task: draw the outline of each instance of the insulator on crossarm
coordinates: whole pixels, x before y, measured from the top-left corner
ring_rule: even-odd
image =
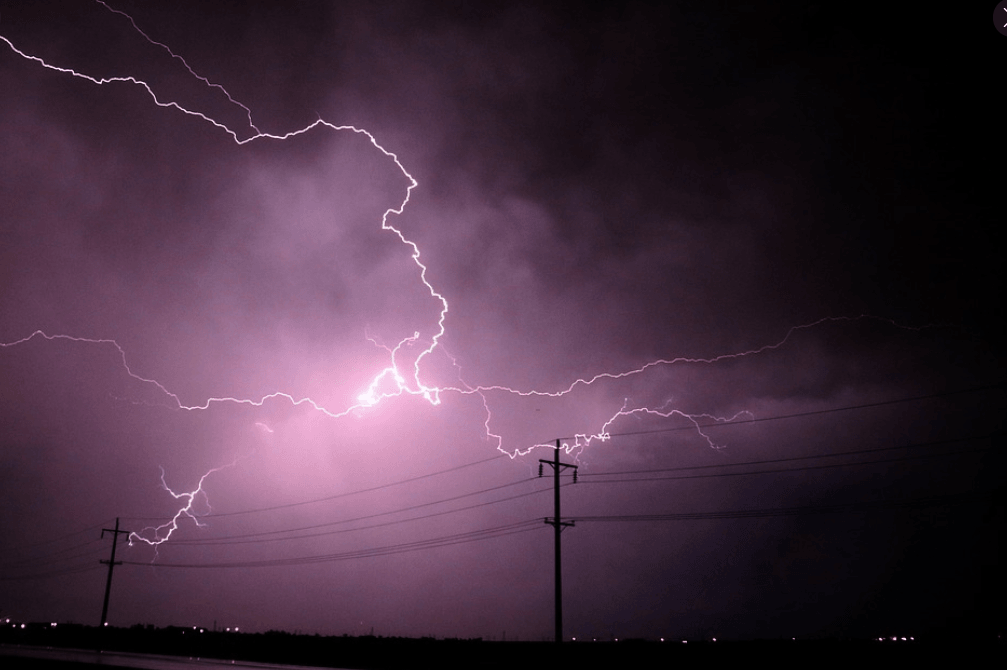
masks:
[[[541,477],[543,476],[543,466],[540,462],[538,476]]]
[[[577,470],[575,469],[573,473],[573,483],[577,484]]]

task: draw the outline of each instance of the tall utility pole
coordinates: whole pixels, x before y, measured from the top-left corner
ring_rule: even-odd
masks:
[[[561,521],[560,508],[560,472],[566,468],[573,468],[574,484],[577,479],[577,465],[563,463],[559,461],[561,446],[558,438],[553,462],[540,458],[539,477],[543,475],[543,464],[548,465],[553,468],[554,480],[554,518],[545,518],[545,523],[554,526],[555,532],[555,641],[560,644],[563,640],[562,629],[562,586],[561,563],[561,533],[564,527],[572,527],[575,523]]]
[[[115,555],[117,542],[119,534],[124,534],[128,535],[131,531],[119,530],[119,519],[117,516],[114,530],[102,528],[102,539],[105,532],[109,532],[113,534],[113,540],[110,559],[109,561],[99,560],[103,564],[108,564],[108,573],[104,597],[103,607],[101,617],[101,626],[107,625],[107,615],[110,591],[114,566],[122,562],[115,562]]]

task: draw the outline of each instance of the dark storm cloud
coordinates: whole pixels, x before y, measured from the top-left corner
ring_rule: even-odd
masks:
[[[582,522],[564,534],[569,633],[588,636],[877,634],[901,625],[937,630],[954,618],[973,623],[992,537],[982,501],[897,512],[872,506],[880,500],[990,491],[999,465],[978,461],[1002,419],[997,391],[942,395],[1001,381],[1002,361],[991,349],[990,322],[960,290],[986,275],[989,251],[969,249],[987,233],[945,217],[959,193],[926,188],[944,143],[928,148],[934,119],[915,110],[943,81],[932,71],[924,81],[849,17],[822,24],[820,7],[737,9],[732,19],[704,10],[643,5],[518,3],[474,9],[462,4],[134,5],[116,6],[249,108],[259,129],[279,135],[322,119],[365,128],[419,181],[403,214],[389,220],[421,249],[428,279],[450,304],[441,345],[421,366],[426,383],[562,391],[579,379],[636,369],[656,359],[742,357],[659,365],[627,377],[577,386],[566,396],[444,392],[437,407],[407,395],[335,418],[279,396],[256,406],[222,402],[194,412],[176,409],[222,396],[257,400],[277,390],[342,413],[389,361],[387,348],[418,331],[424,344],[437,332],[440,303],[421,282],[409,249],[379,223],[405,197],[408,178],[363,135],[320,128],[285,141],[262,138],[244,146],[202,119],[156,106],[143,88],[123,83],[99,86],[27,63],[4,46],[0,182],[2,343],[18,341],[36,331],[118,342],[132,376],[114,344],[41,338],[2,349],[4,533],[13,540],[47,534],[60,547],[79,541],[90,554],[69,565],[96,568],[108,545],[95,542],[94,529],[120,515],[131,531],[166,522],[180,506],[159,482],[191,492],[205,473],[202,530],[188,518],[159,552],[133,546],[116,574],[113,623],[205,624],[208,617],[255,629],[282,628],[341,633],[546,636],[551,629],[549,498],[539,494],[428,519],[352,532],[334,522],[402,509],[444,511],[436,501],[524,480],[547,450],[453,471],[496,454],[496,434],[508,452],[596,431],[620,410],[651,409],[614,420],[611,439],[564,456],[581,464],[582,484],[564,489],[564,515],[599,516],[865,504],[852,513],[672,522]],[[218,119],[243,139],[253,134],[244,111],[101,5],[82,2],[51,9],[2,8],[0,32],[25,50],[96,76],[137,75],[162,96]],[[28,618],[93,620],[102,575],[25,580],[20,554],[10,558],[0,607]],[[335,560],[336,555],[532,520],[536,532],[391,556]],[[915,580],[936,566],[948,561],[971,577],[932,583],[933,602],[919,602]],[[247,567],[251,562],[319,555],[333,560],[284,568]],[[463,499],[468,505],[546,487],[542,481]],[[874,464],[787,459],[851,451]],[[736,463],[772,471],[741,476],[733,469],[669,471]],[[443,470],[445,474],[363,494],[331,498]],[[214,570],[161,567],[173,563],[246,565]],[[655,471],[604,484],[603,472]],[[244,535],[274,531],[288,539],[263,542]],[[406,346],[400,364],[420,351]]]
[[[450,230],[448,254],[434,246],[435,272],[454,268],[461,289],[493,287],[521,321],[540,333],[561,332],[571,312],[583,331],[609,331],[626,320],[660,323],[649,339],[638,331],[618,345],[644,357],[668,353],[668,321],[675,320],[676,353],[691,345],[690,331],[710,343],[710,327],[739,334],[733,340],[713,343],[708,352],[734,349],[773,335],[758,325],[779,319],[810,320],[822,314],[872,311],[876,285],[842,286],[860,273],[847,270],[851,256],[884,270],[885,258],[864,259],[872,226],[853,208],[873,208],[889,187],[887,134],[891,123],[872,87],[870,53],[851,53],[857,46],[791,38],[769,50],[749,44],[739,55],[719,47],[735,38],[732,29],[702,21],[674,9],[658,17],[638,6],[572,12],[520,4],[482,16],[403,24],[390,17],[385,25],[396,38],[367,34],[352,45],[368,55],[364,62],[387,74],[375,117],[394,115],[417,127],[417,158],[431,175],[422,188],[447,210],[430,215],[437,230]],[[539,310],[555,317],[534,320]],[[462,293],[457,309],[468,309]],[[593,353],[612,348],[604,341]],[[873,177],[859,174],[869,164]],[[869,192],[855,182],[866,178]]]

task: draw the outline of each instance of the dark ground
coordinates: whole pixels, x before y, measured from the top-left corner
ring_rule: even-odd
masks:
[[[720,664],[763,661],[786,667],[866,661],[888,663],[951,661],[959,664],[973,658],[987,662],[1004,657],[1004,647],[1001,639],[887,640],[765,640],[743,641],[665,641],[633,640],[565,643],[560,647],[550,642],[504,642],[460,639],[305,636],[273,631],[261,634],[227,633],[180,627],[158,628],[137,626],[105,629],[67,624],[54,628],[47,624],[28,624],[26,628],[2,629],[0,644],[111,650],[144,653],[324,667],[382,669],[392,670],[428,666],[441,670],[463,668],[554,667],[558,664],[592,668],[631,667],[635,668],[668,667],[674,664]],[[92,667],[86,664],[4,656],[4,668],[31,668],[54,667],[66,669]]]

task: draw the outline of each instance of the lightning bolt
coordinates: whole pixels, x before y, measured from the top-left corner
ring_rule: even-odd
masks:
[[[128,538],[130,546],[141,542],[156,547],[167,541],[179,526],[179,522],[184,516],[193,520],[196,526],[201,527],[205,525],[199,521],[199,514],[193,507],[197,500],[201,500],[206,507],[204,515],[212,511],[206,493],[203,489],[204,482],[211,474],[232,466],[236,463],[232,462],[226,465],[212,469],[200,477],[197,487],[193,491],[177,493],[170,488],[166,482],[164,469],[161,467],[161,487],[177,500],[185,501],[184,506],[167,522],[158,526],[145,528],[139,532],[131,532]],[[153,537],[146,537],[149,533]]]
[[[711,365],[726,360],[754,356],[785,346],[795,333],[831,322],[877,319],[905,329],[892,321],[867,315],[828,317],[790,328],[779,341],[744,351],[707,358],[681,357],[655,360],[632,369],[616,372],[602,372],[572,381],[569,385],[551,391],[518,389],[497,385],[470,385],[462,380],[460,366],[440,345],[449,311],[448,299],[432,285],[419,247],[391,222],[403,214],[418,182],[406,169],[397,154],[382,146],[370,131],[350,125],[337,125],[320,118],[305,127],[279,134],[262,131],[254,124],[250,108],[236,100],[224,87],[197,73],[186,60],[144,32],[132,17],[100,0],[96,3],[128,21],[134,30],[152,45],[163,50],[179,62],[192,77],[223,94],[246,114],[248,127],[240,132],[196,109],[190,109],[173,100],[161,99],[150,84],[133,76],[98,77],[47,62],[43,58],[25,52],[1,34],[0,40],[16,55],[50,70],[101,86],[123,84],[140,87],[157,107],[168,108],[211,124],[241,146],[254,142],[283,141],[315,131],[349,132],[363,136],[380,153],[392,162],[409,183],[400,202],[382,212],[381,229],[392,234],[407,248],[420,280],[437,308],[436,325],[427,336],[418,331],[389,347],[368,339],[388,352],[388,365],[376,373],[367,387],[350,405],[333,411],[310,398],[279,391],[258,398],[210,397],[197,404],[184,404],[179,396],[154,379],[147,378],[133,371],[124,350],[115,339],[79,337],[36,331],[20,339],[0,344],[0,348],[18,347],[38,337],[47,341],[65,340],[79,344],[114,347],[128,376],[154,388],[178,410],[201,411],[220,403],[259,406],[272,399],[283,399],[295,406],[307,406],[336,420],[366,410],[386,399],[405,395],[416,396],[435,406],[440,404],[443,393],[480,397],[484,415],[485,438],[512,459],[538,448],[554,448],[552,443],[504,448],[502,436],[494,432],[490,395],[500,393],[520,397],[562,398],[581,388],[644,374],[653,369],[683,364]],[[704,422],[725,423],[750,414],[744,411],[728,417],[688,413],[665,405],[658,408],[631,406],[628,398],[595,432],[576,435],[561,444],[568,453],[582,450],[594,441],[609,440],[612,424],[626,417],[656,416],[666,419],[676,415],[690,422],[711,448],[721,448],[703,430]],[[199,501],[208,506],[204,484],[208,476],[235,463],[208,470],[193,491],[177,493],[167,485],[163,468],[161,472],[161,487],[184,505],[168,522],[130,534],[130,544],[143,543],[156,547],[169,539],[186,516],[201,526],[195,506]],[[438,350],[450,360],[458,372],[459,385],[443,387],[429,385],[422,379],[421,365]],[[273,432],[267,424],[257,423],[263,431]]]
[[[344,416],[356,410],[372,406],[384,398],[403,394],[420,395],[434,405],[440,404],[439,389],[424,384],[420,378],[420,365],[436,348],[445,331],[445,321],[448,311],[448,301],[427,279],[428,268],[422,260],[419,247],[390,222],[390,218],[403,213],[418,182],[406,169],[396,154],[382,146],[370,131],[350,125],[337,125],[320,118],[305,127],[281,134],[262,132],[254,125],[249,108],[236,100],[221,86],[196,73],[188,63],[164,44],[154,40],[141,30],[130,16],[100,0],[96,0],[100,5],[129,20],[131,24],[148,42],[165,50],[182,64],[191,75],[207,85],[223,92],[229,100],[247,113],[250,128],[255,132],[242,139],[237,131],[197,110],[189,109],[174,101],[160,99],[150,84],[133,76],[97,77],[52,64],[41,58],[18,49],[8,38],[0,34],[0,40],[17,55],[47,69],[85,80],[100,86],[117,83],[128,83],[141,87],[158,107],[173,109],[211,124],[229,135],[237,145],[242,146],[255,141],[268,140],[284,141],[323,128],[337,132],[347,131],[364,136],[370,144],[393,162],[409,184],[400,203],[385,210],[381,218],[381,229],[394,234],[409,250],[411,259],[419,270],[419,278],[429,294],[440,306],[435,331],[422,343],[419,331],[399,342],[390,352],[390,364],[376,375],[367,390],[358,397],[358,403],[343,411],[334,413],[323,408],[309,398],[297,398],[281,392],[265,396],[257,401],[230,397],[210,398],[203,405],[187,406],[176,395],[154,380],[142,378],[126,368],[131,377],[143,382],[157,385],[159,389],[174,400],[180,409],[207,409],[211,403],[224,402],[259,405],[271,398],[281,397],[290,400],[294,405],[307,404],[336,418]],[[64,335],[50,335],[37,331],[30,336],[1,346],[21,344],[37,335],[50,339],[61,339],[114,346],[125,360],[125,353],[115,340],[81,338]],[[402,366],[397,362],[404,352],[415,347],[421,348],[408,366]]]

